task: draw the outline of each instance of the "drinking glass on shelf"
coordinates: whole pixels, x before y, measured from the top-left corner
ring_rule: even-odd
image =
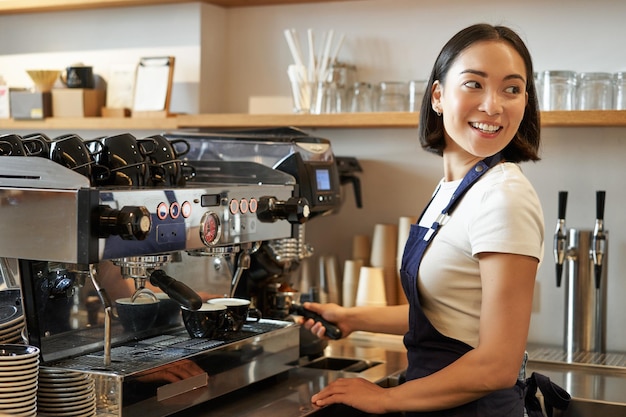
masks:
[[[553,110],[575,110],[576,86],[577,81],[576,72],[572,71],[554,71],[550,70],[543,73],[543,92],[540,107],[544,110],[550,111]]]
[[[373,112],[373,94],[372,85],[368,83],[364,82],[356,82],[352,89],[350,111],[353,112]]]
[[[408,112],[419,112],[420,108],[427,85],[428,81],[426,80],[413,80],[409,81],[408,102]]]
[[[614,88],[613,75],[605,72],[584,72],[578,74],[578,90],[577,106],[578,110],[609,110],[613,108],[613,92]]]
[[[406,111],[408,106],[408,83],[404,82],[380,82],[379,87],[378,111],[385,112],[399,112]]]
[[[613,75],[614,81],[614,110],[626,110],[626,72],[618,72]]]

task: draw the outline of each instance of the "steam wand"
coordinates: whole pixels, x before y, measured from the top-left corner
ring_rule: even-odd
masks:
[[[566,251],[565,247],[567,238],[567,233],[565,225],[565,219],[567,202],[568,192],[566,191],[559,191],[558,212],[558,217],[556,230],[554,236],[554,256],[556,264],[556,281],[557,287],[561,286],[563,267]]]
[[[104,350],[103,363],[105,367],[111,366],[111,350],[112,346],[111,331],[111,323],[112,311],[111,302],[105,289],[101,286],[97,277],[97,271],[94,264],[89,264],[89,275],[95,289],[104,307]]]
[[[596,191],[596,218],[591,245],[591,255],[594,267],[595,285],[596,289],[599,289],[601,285],[601,280],[603,264],[606,252],[606,235],[604,229],[604,218],[605,196],[605,191]]]

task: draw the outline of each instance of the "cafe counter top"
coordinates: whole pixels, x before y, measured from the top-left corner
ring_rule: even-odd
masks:
[[[313,359],[301,358],[289,371],[178,413],[174,417],[291,417],[314,416],[362,417],[368,415],[350,407],[339,405],[320,408],[310,403],[311,396],[336,379],[344,377],[361,377],[385,387],[395,386],[401,383],[407,365],[406,354],[401,337],[363,333],[359,333],[338,341],[330,341],[321,357]],[[567,390],[573,396],[569,409],[560,415],[564,417],[585,417],[594,416],[613,417],[626,416],[626,368],[601,366],[590,366],[533,360],[534,347],[528,350],[531,354],[526,375],[536,372],[546,375],[555,383]],[[387,416],[398,416],[401,414],[391,414]]]

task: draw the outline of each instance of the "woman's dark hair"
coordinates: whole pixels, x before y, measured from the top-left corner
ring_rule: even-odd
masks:
[[[434,81],[438,80],[443,84],[449,70],[461,52],[477,42],[484,41],[502,41],[507,43],[517,51],[524,61],[526,69],[526,91],[528,95],[528,99],[524,114],[517,133],[510,143],[503,149],[502,154],[505,160],[512,162],[533,161],[539,160],[538,151],[540,143],[540,117],[531,56],[525,44],[516,32],[505,26],[494,26],[487,24],[476,24],[462,30],[455,35],[445,44],[436,60],[431,73],[421,107],[418,134],[421,146],[427,151],[442,155],[445,146],[443,118],[437,115],[432,108],[432,88]]]

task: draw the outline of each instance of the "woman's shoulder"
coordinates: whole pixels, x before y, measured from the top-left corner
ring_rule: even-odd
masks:
[[[491,204],[495,204],[509,206],[520,206],[533,207],[540,210],[541,205],[537,194],[532,184],[517,164],[506,162],[497,165],[489,170],[478,183],[476,191],[482,194],[483,203],[487,201]]]

